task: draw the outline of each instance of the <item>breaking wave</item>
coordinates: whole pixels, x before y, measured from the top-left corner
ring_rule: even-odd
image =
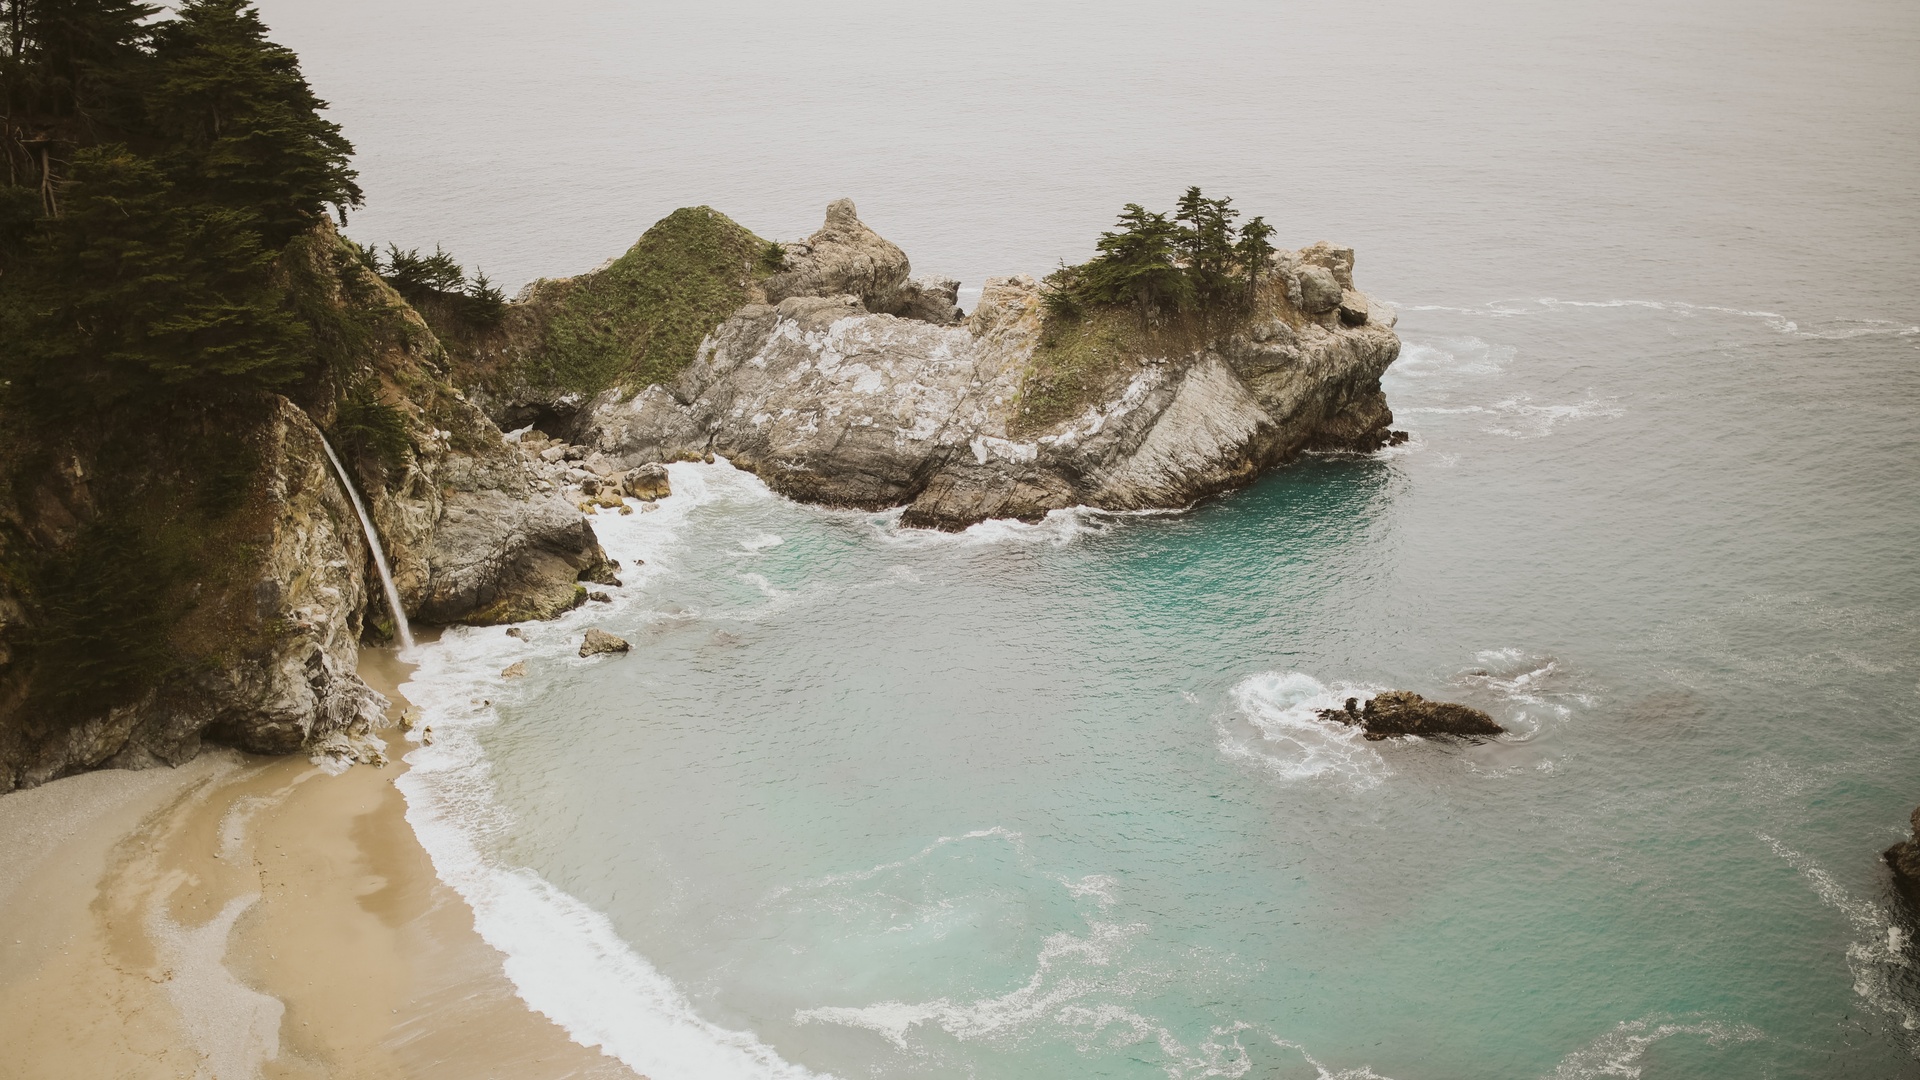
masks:
[[[1340,780],[1361,787],[1375,787],[1393,773],[1383,758],[1369,746],[1359,728],[1319,717],[1320,709],[1340,709],[1348,697],[1370,699],[1381,688],[1345,683],[1325,684],[1301,672],[1268,672],[1245,678],[1229,692],[1238,716],[1251,725],[1251,733],[1224,722],[1219,728],[1219,748],[1230,756],[1252,761],[1287,781],[1321,778]]]
[[[596,1047],[653,1080],[806,1080],[822,1075],[785,1060],[750,1032],[729,1029],[701,1017],[680,987],[622,940],[606,916],[526,868],[501,864],[486,853],[490,842],[506,836],[513,821],[495,798],[480,732],[499,721],[493,703],[519,691],[500,671],[519,659],[552,666],[582,665],[571,646],[588,621],[610,611],[602,604],[594,615],[582,610],[510,638],[497,629],[457,628],[418,650],[419,665],[405,688],[435,738],[406,755],[411,768],[395,782],[407,798],[407,819],[432,859],[437,875],[470,904],[480,936],[505,955],[504,970],[521,998],[585,1046]],[[675,548],[689,511],[711,502],[773,498],[757,480],[728,466],[669,465],[674,493],[648,512],[597,518],[596,529],[610,554],[631,564],[623,572],[624,587],[611,587],[613,612],[633,607],[635,586],[673,569]]]

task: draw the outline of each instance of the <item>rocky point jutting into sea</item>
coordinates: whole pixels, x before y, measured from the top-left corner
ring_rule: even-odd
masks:
[[[1250,312],[1157,335],[1121,324],[1104,339],[1080,342],[1097,366],[1046,411],[1032,406],[1048,392],[1051,327],[1043,316],[1042,285],[1026,275],[989,279],[976,310],[964,317],[955,303],[956,281],[912,279],[907,255],[859,221],[851,200],[839,200],[813,236],[788,246],[777,270],[747,284],[748,301],[711,332],[685,369],[648,387],[615,386],[584,402],[566,424],[568,433],[616,467],[718,453],[796,500],[871,509],[906,505],[904,524],[955,530],[989,518],[1036,519],[1049,511],[1080,505],[1113,510],[1176,508],[1239,485],[1304,450],[1372,451],[1389,443],[1392,418],[1378,380],[1400,350],[1392,315],[1354,289],[1352,251],[1322,243],[1278,257]],[[536,288],[529,303],[537,313],[544,295]]]
[[[216,537],[233,553],[221,578],[198,585],[169,639],[186,657],[132,700],[61,725],[34,716],[34,686],[65,675],[0,653],[0,791],[91,768],[181,763],[208,740],[262,753],[305,752],[343,762],[371,760],[384,702],[354,672],[360,640],[389,634],[369,549],[326,458],[321,431],[370,423],[338,401],[390,418],[398,437],[362,439],[344,455],[367,503],[406,615],[425,624],[486,624],[553,617],[586,601],[586,583],[615,580],[586,514],[662,493],[658,462],[723,455],[795,500],[872,509],[905,506],[904,524],[953,530],[990,518],[1034,519],[1073,505],[1118,510],[1177,508],[1239,485],[1303,451],[1373,451],[1397,437],[1378,379],[1400,350],[1392,314],[1353,287],[1353,252],[1324,243],[1275,256],[1250,305],[1219,318],[1138,321],[1130,312],[1059,329],[1043,314],[1042,285],[1026,275],[989,280],[973,313],[959,311],[956,281],[913,279],[906,254],[861,223],[850,200],[837,201],[811,238],[775,247],[706,207],[677,211],[609,266],[579,278],[534,282],[496,325],[474,326],[430,293],[410,306],[325,224],[288,250],[289,271],[317,304],[378,322],[340,379],[354,391],[277,396],[257,429],[237,433],[251,462],[241,506]],[[104,476],[96,445],[78,433],[65,444],[14,448],[58,461],[0,506],[16,537],[49,550],[76,549],[93,519],[96,485],[145,485],[172,475],[158,455]],[[20,630],[32,617],[16,597],[0,592],[0,616]],[[542,428],[542,439],[503,436],[502,426]]]

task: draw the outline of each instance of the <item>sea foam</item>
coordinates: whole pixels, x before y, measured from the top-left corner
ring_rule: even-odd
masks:
[[[1385,760],[1367,744],[1359,728],[1319,717],[1320,710],[1341,708],[1348,697],[1370,699],[1380,688],[1344,683],[1326,684],[1301,672],[1268,672],[1244,678],[1229,694],[1237,714],[1255,729],[1253,738],[1225,723],[1220,725],[1220,749],[1229,755],[1256,762],[1285,780],[1296,781],[1320,778],[1344,781],[1359,787],[1374,787],[1392,774]]]
[[[722,463],[710,466],[679,463],[668,467],[675,494],[643,514],[601,515],[593,522],[609,554],[629,564],[609,605],[595,605],[531,629],[527,639],[508,637],[496,628],[455,628],[417,651],[418,667],[404,688],[436,738],[406,755],[411,769],[395,782],[408,799],[407,817],[440,876],[470,904],[481,937],[505,955],[505,971],[521,998],[584,1045],[598,1048],[653,1080],[803,1080],[823,1075],[787,1061],[751,1033],[730,1029],[702,1018],[682,990],[620,937],[606,916],[526,868],[504,865],[487,854],[490,843],[511,831],[511,814],[495,800],[480,733],[499,719],[492,703],[522,691],[499,674],[504,666],[522,658],[553,665],[581,664],[571,647],[589,621],[638,617],[636,586],[673,570],[675,549],[690,511],[712,502],[772,498],[759,481]]]

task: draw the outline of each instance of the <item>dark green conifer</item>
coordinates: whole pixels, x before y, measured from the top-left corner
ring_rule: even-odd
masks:
[[[1195,298],[1191,280],[1177,267],[1179,231],[1165,215],[1145,210],[1140,204],[1128,204],[1119,216],[1116,231],[1103,232],[1096,245],[1099,254],[1084,266],[1080,286],[1087,299],[1102,303],[1133,303],[1144,318],[1156,310],[1176,310],[1186,307]]]
[[[1257,288],[1262,271],[1267,267],[1276,250],[1269,240],[1276,230],[1259,215],[1248,221],[1240,232],[1240,238],[1235,247],[1235,252],[1243,269],[1246,285],[1249,295]]]
[[[62,214],[45,226],[14,297],[21,329],[6,365],[20,390],[43,409],[60,411],[164,397],[219,398],[225,390],[284,383],[301,375],[305,363],[295,319],[286,311],[271,275],[274,253],[262,247],[253,216],[237,210],[182,201],[157,165],[117,144],[78,153]]]
[[[266,27],[248,0],[186,0],[177,19],[159,25],[153,34],[158,74],[146,98],[155,129],[176,143],[170,156],[182,193],[258,215],[268,245],[276,248],[320,218],[330,206],[341,217],[364,200],[349,159],[353,150],[337,125],[318,115],[326,107],[304,79],[295,53],[266,39]]]

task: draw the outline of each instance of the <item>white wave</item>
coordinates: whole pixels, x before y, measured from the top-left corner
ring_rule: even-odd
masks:
[[[1878,904],[1853,897],[1827,872],[1806,856],[1764,833],[1755,835],[1807,880],[1822,901],[1840,912],[1863,938],[1850,943],[1845,954],[1854,980],[1854,992],[1876,1010],[1896,1021],[1906,1032],[1920,1032],[1920,1012],[1907,1002],[1896,984],[1900,971],[1908,965],[1906,932],[1894,923],[1888,912]],[[1910,1049],[1920,1054],[1920,1044],[1910,1043]]]
[[[833,890],[873,879],[922,861],[942,848],[952,844],[979,839],[996,839],[1006,842],[1024,859],[1026,855],[1022,833],[997,826],[954,835],[938,837],[913,855],[861,870],[830,874],[804,882],[779,887],[767,895],[769,902],[791,894]]]
[[[1220,748],[1229,755],[1255,760],[1287,781],[1323,777],[1347,781],[1361,787],[1374,787],[1392,774],[1384,759],[1367,744],[1359,727],[1320,718],[1319,710],[1341,708],[1347,698],[1370,699],[1379,689],[1338,682],[1330,686],[1300,672],[1270,672],[1248,677],[1235,686],[1230,694],[1239,712],[1259,733],[1258,743],[1243,741],[1222,726]]]
[[[1549,1080],[1588,1080],[1599,1077],[1621,1077],[1634,1080],[1642,1075],[1641,1059],[1648,1047],[1660,1040],[1680,1035],[1701,1037],[1717,1047],[1733,1042],[1746,1042],[1764,1038],[1763,1032],[1746,1025],[1709,1021],[1681,1022],[1667,1017],[1650,1017],[1621,1023],[1586,1046],[1567,1056],[1548,1076]]]
[[[1349,1069],[1333,1070],[1314,1058],[1299,1044],[1274,1036],[1270,1036],[1275,1045],[1299,1054],[1306,1062],[1316,1070],[1317,1080],[1389,1080],[1391,1079],[1375,1072],[1368,1066],[1361,1066]]]
[[[1405,340],[1400,354],[1388,371],[1388,377],[1422,379],[1451,375],[1490,376],[1503,374],[1517,353],[1513,346],[1491,344],[1477,337],[1441,337],[1428,340],[1415,339]]]
[[[645,619],[636,585],[672,570],[688,513],[711,503],[772,498],[757,480],[728,466],[680,463],[668,466],[674,493],[647,513],[597,516],[594,525],[610,555],[630,562],[612,605],[594,604],[510,638],[496,628],[455,628],[417,651],[418,667],[404,688],[436,738],[406,755],[411,768],[395,782],[407,799],[407,818],[442,879],[470,904],[481,937],[505,955],[505,971],[520,997],[585,1046],[596,1047],[653,1080],[803,1080],[821,1075],[785,1060],[750,1032],[729,1029],[703,1018],[676,985],[621,939],[606,916],[525,868],[501,865],[485,851],[512,828],[511,815],[495,800],[480,733],[499,719],[492,702],[524,691],[498,673],[516,658],[577,665],[577,637],[587,624],[612,618]]]
[[[900,1049],[907,1049],[912,1028],[931,1023],[961,1041],[992,1039],[1021,1034],[1048,1023],[1086,1034],[1096,1034],[1118,1022],[1141,1033],[1159,1030],[1159,1026],[1115,1003],[1089,1001],[1102,995],[1128,999],[1139,992],[1138,974],[1120,962],[1130,942],[1146,932],[1145,925],[1094,922],[1083,938],[1061,931],[1044,940],[1033,975],[1024,985],[1005,994],[965,1002],[945,997],[922,1003],[887,1001],[860,1007],[827,1006],[796,1011],[795,1023],[829,1023],[875,1031]]]
[[[1482,415],[1492,418],[1492,422],[1481,429],[1488,433],[1515,438],[1537,438],[1549,435],[1563,422],[1593,418],[1617,418],[1625,413],[1616,400],[1591,397],[1578,403],[1538,405],[1528,395],[1519,395],[1489,405],[1429,406],[1404,407],[1397,411],[1402,415]]]
[[[1475,307],[1444,305],[1401,305],[1401,311],[1434,311],[1472,316],[1502,318],[1541,314],[1563,309],[1642,309],[1690,318],[1706,315],[1720,315],[1759,321],[1775,333],[1817,340],[1850,340],[1863,337],[1920,337],[1920,326],[1903,321],[1873,318],[1831,318],[1816,326],[1803,326],[1800,321],[1781,313],[1719,305],[1633,299],[1615,299],[1596,301],[1549,298],[1498,300]]]
[[[1051,510],[1038,522],[1025,522],[1013,519],[988,519],[958,532],[903,527],[899,524],[904,509],[867,517],[874,534],[883,544],[913,550],[941,547],[978,547],[996,545],[1043,545],[1065,547],[1086,536],[1104,535],[1125,518],[1179,514],[1183,510],[1108,511],[1082,506],[1072,508]]]
[[[740,541],[740,547],[749,552],[757,553],[780,545],[785,542],[782,537],[772,534],[759,534]]]

